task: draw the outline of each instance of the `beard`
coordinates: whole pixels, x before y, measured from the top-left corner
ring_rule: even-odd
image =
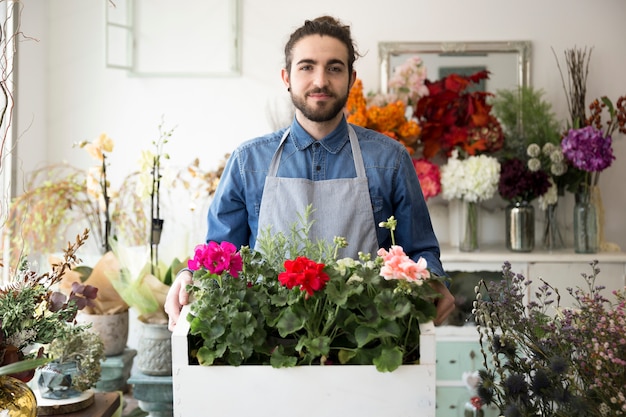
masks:
[[[294,105],[306,118],[314,122],[325,122],[333,120],[340,112],[342,112],[347,102],[348,96],[348,91],[343,96],[338,96],[323,88],[310,91],[305,94],[304,98],[297,96],[292,92],[291,94],[291,98]],[[336,100],[322,103],[317,103],[313,106],[308,105],[306,101],[307,95],[313,93],[325,93]]]

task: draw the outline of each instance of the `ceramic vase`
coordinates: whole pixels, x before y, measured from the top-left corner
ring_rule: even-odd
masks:
[[[92,327],[91,329],[100,336],[103,342],[105,356],[116,356],[123,353],[127,345],[129,328],[129,313],[127,309],[126,311],[120,313],[102,315],[79,312],[76,317],[76,321],[81,324],[91,323]]]
[[[172,362],[171,333],[168,329],[167,324],[154,324],[141,322],[141,336],[138,343],[137,352],[135,359],[136,366],[141,372],[147,375],[162,376],[171,375],[172,371]]]

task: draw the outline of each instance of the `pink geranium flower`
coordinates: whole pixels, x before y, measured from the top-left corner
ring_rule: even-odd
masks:
[[[241,255],[237,252],[237,248],[232,243],[224,241],[220,244],[211,240],[209,243],[196,246],[194,253],[194,258],[188,261],[188,268],[195,271],[203,267],[207,269],[210,273],[219,275],[226,271],[236,278],[242,269],[243,265]]]
[[[416,262],[406,255],[401,246],[393,245],[388,252],[383,248],[379,249],[378,255],[383,258],[384,262],[380,275],[389,280],[394,279],[403,280],[421,283],[421,281],[430,277],[430,273],[427,268],[427,261],[422,257]]]

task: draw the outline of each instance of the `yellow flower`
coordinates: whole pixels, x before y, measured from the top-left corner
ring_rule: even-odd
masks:
[[[94,145],[98,147],[103,152],[112,152],[114,147],[114,143],[112,139],[105,133],[102,133],[94,143]]]

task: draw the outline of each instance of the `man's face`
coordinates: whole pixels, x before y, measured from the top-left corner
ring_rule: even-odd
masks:
[[[346,46],[338,40],[328,36],[312,35],[303,38],[296,43],[292,51],[293,56],[291,68],[289,74],[283,69],[283,79],[290,89],[291,97],[295,107],[308,119],[314,122],[326,122],[337,118],[345,106],[353,79],[348,69],[348,54]]]

